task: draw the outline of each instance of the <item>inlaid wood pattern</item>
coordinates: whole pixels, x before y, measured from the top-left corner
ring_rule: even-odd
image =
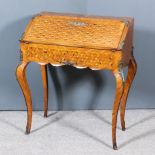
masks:
[[[117,67],[121,61],[122,55],[121,51],[114,52],[109,50],[99,50],[89,49],[70,47],[64,47],[66,46],[60,47],[47,45],[35,44],[23,44],[22,42],[21,47],[23,57],[23,61],[27,62],[32,61],[40,63],[50,63],[54,65],[64,65],[67,63],[72,65],[76,67],[81,67],[86,68],[86,67],[94,69],[111,69],[111,70]]]
[[[52,44],[68,46],[82,47],[101,48],[101,49],[106,48],[117,48],[120,41],[121,36],[123,32],[124,26],[125,28],[125,23],[121,20],[101,18],[102,19],[90,18],[84,18],[80,17],[80,18],[75,17],[63,16],[53,16],[46,14],[45,15],[41,15],[34,18],[30,24],[22,40],[29,42],[48,44]]]

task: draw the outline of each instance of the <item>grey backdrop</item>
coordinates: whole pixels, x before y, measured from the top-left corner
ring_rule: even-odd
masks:
[[[29,0],[25,1],[17,0],[0,0],[0,14],[1,18],[0,25],[0,110],[21,110],[25,109],[25,105],[23,96],[15,77],[15,70],[19,62],[19,43],[18,41],[32,15],[42,11],[69,12],[85,14],[120,16],[131,16],[135,18],[135,55],[138,65],[138,72],[132,87],[128,102],[128,108],[155,108],[155,82],[153,81],[155,77],[154,69],[155,63],[154,59],[155,55],[155,0],[135,0],[137,1],[129,0],[119,0],[115,1],[111,0],[106,1],[104,0],[94,0],[96,1],[88,0],[60,0],[62,1],[54,0]],[[80,70],[70,67],[66,67],[54,68],[49,66],[48,76],[49,78],[49,108],[52,110],[68,110],[91,109],[111,109],[115,91],[115,80],[111,73],[107,71],[100,71]],[[33,109],[38,110],[43,110],[43,95],[40,71],[39,69],[39,65],[33,63],[28,66],[27,75],[33,98]]]

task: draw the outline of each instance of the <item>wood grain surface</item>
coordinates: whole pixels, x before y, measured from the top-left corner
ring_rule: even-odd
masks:
[[[136,62],[133,55],[133,30],[134,22],[133,18],[127,17],[118,18],[114,17],[81,16],[81,15],[68,14],[50,13],[46,12],[38,15],[33,18],[28,25],[23,36],[20,40],[20,44],[21,56],[22,57],[21,64],[17,68],[17,80],[18,80],[24,95],[27,107],[28,115],[26,133],[30,133],[32,120],[32,102],[31,95],[26,78],[26,66],[31,62],[35,62],[40,64],[41,73],[43,82],[44,96],[44,116],[47,117],[48,107],[48,87],[47,72],[46,65],[51,64],[54,66],[71,65],[78,68],[89,68],[93,70],[104,70],[102,69],[111,70],[116,80],[116,93],[113,106],[112,119],[112,135],[113,149],[117,149],[116,135],[116,131],[118,111],[120,107],[121,120],[122,130],[125,130],[125,122],[124,120],[126,103],[129,91],[133,80],[136,73],[137,67]],[[122,76],[121,71],[126,65],[128,68],[128,74],[125,82]]]

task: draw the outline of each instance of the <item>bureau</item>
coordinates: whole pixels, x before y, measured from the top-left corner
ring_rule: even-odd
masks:
[[[80,69],[84,68],[88,68],[94,70],[110,70],[114,76],[116,80],[116,92],[114,101],[113,105],[112,116],[112,135],[113,149],[117,149],[116,137],[116,133],[117,119],[119,108],[120,110],[120,116],[121,120],[122,130],[125,130],[125,111],[128,94],[133,80],[136,73],[137,67],[135,59],[133,55],[133,31],[134,21],[132,18],[126,17],[119,18],[113,17],[91,16],[87,16],[72,14],[53,13],[47,12],[43,12],[33,17],[29,23],[20,41],[20,48],[21,64],[19,64],[16,71],[17,79],[20,85],[24,95],[27,108],[27,122],[26,133],[29,134],[31,129],[32,117],[32,100],[30,91],[26,77],[26,69],[27,65],[31,62],[35,62],[39,64],[41,69],[42,78],[44,91],[44,116],[47,117],[48,105],[47,69],[46,67],[48,63],[54,66],[70,65]],[[123,78],[122,71],[124,67],[128,67],[128,73],[126,79]]]

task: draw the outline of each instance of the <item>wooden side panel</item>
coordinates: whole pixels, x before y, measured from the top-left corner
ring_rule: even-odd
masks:
[[[130,19],[128,22],[128,30],[124,41],[124,45],[122,51],[122,63],[125,65],[129,64],[129,62],[132,56],[133,44],[133,38],[134,24],[134,19]]]

